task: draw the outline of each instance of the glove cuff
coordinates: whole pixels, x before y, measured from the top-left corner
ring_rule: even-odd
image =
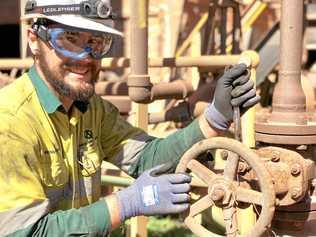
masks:
[[[229,129],[231,122],[232,121],[227,120],[216,108],[213,101],[212,103],[208,105],[204,112],[204,115],[207,121],[214,127],[220,130],[221,130],[225,131]]]
[[[135,191],[131,186],[116,192],[116,193],[118,200],[120,211],[120,219],[121,223],[127,219],[128,218],[136,216],[139,214],[137,209],[135,205],[133,204],[137,203],[137,191]]]

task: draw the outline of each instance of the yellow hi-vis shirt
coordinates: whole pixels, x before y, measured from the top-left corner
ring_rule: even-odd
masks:
[[[117,109],[110,103],[96,96],[91,97],[88,104],[80,102],[75,102],[68,114],[63,110],[60,102],[48,88],[37,73],[34,66],[27,72],[10,85],[0,90],[0,180],[0,212],[1,216],[0,225],[4,224],[6,228],[2,234],[8,234],[37,221],[41,216],[54,211],[80,207],[97,201],[100,197],[101,175],[100,168],[102,160],[109,160],[126,171],[138,158],[139,151],[145,146],[150,137],[140,130],[131,126],[120,117]]]

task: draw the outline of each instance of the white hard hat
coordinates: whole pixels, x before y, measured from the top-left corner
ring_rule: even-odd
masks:
[[[21,20],[44,18],[65,25],[77,28],[101,32],[105,32],[113,34],[122,36],[121,32],[113,28],[114,23],[112,18],[113,14],[111,6],[109,0],[27,0],[25,8],[25,12],[23,16],[21,16]]]

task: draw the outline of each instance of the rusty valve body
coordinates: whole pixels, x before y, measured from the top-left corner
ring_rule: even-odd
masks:
[[[297,152],[282,148],[270,146],[272,147],[263,147],[255,151],[260,158],[264,161],[264,165],[270,174],[273,182],[275,192],[278,199],[278,206],[287,206],[295,204],[304,198],[309,189],[309,182],[313,177],[314,162],[305,158]],[[238,174],[246,181],[255,187],[257,180],[255,172],[244,162],[239,162],[238,169]]]

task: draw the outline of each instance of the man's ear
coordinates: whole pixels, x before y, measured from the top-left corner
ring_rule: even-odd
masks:
[[[29,28],[27,31],[28,43],[31,51],[34,56],[38,56],[40,52],[39,47],[39,40],[36,34],[33,29]]]

